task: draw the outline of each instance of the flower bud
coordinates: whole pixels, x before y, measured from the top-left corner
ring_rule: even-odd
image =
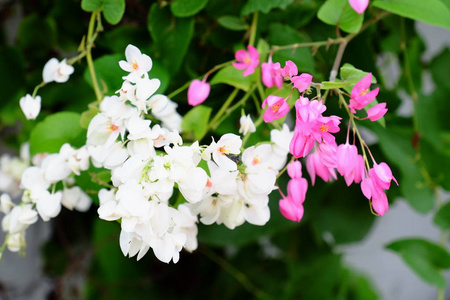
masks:
[[[193,106],[196,106],[204,102],[208,96],[210,92],[210,87],[209,83],[204,82],[197,79],[194,79],[191,83],[188,89],[188,93],[187,97],[188,99],[188,103]]]
[[[38,115],[40,111],[41,107],[41,97],[37,95],[34,99],[31,95],[27,94],[26,96],[21,98],[19,103],[22,110],[28,120],[34,120]]]

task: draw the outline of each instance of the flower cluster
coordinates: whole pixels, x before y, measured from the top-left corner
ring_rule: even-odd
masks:
[[[87,211],[91,204],[91,198],[79,187],[74,185],[72,174],[80,175],[80,171],[88,170],[89,164],[89,156],[85,147],[74,149],[68,144],[64,144],[58,153],[38,155],[33,158],[33,165],[29,167],[29,154],[27,150],[23,150],[22,159],[13,159],[10,163],[16,166],[15,173],[12,178],[16,179],[20,177],[19,189],[9,190],[2,189],[1,202],[1,210],[5,215],[2,221],[2,230],[8,233],[5,242],[10,251],[22,251],[25,247],[25,233],[28,226],[36,222],[39,215],[43,221],[47,221],[59,215],[62,205],[71,210]],[[7,178],[8,160],[2,159],[3,178]],[[21,200],[18,205],[14,204],[11,198],[19,197],[22,192]],[[61,181],[63,186],[63,191],[55,191],[55,187]]]
[[[299,159],[305,158],[306,167],[313,186],[317,175],[325,181],[336,180],[338,172],[348,184],[360,183],[363,194],[368,198],[375,212],[382,215],[389,209],[385,192],[395,178],[386,163],[377,164],[373,158],[373,166],[370,170],[364,149],[365,143],[361,140],[363,155],[359,155],[356,146],[349,144],[349,132],[345,144],[338,145],[334,136],[340,129],[341,117],[323,115],[327,108],[320,95],[309,99],[313,76],[306,73],[299,74],[298,67],[288,60],[283,68],[269,57],[269,61],[261,64],[262,83],[269,88],[287,85],[301,94],[295,103],[288,104],[291,93],[285,98],[270,94],[262,103],[263,112],[255,125],[249,115],[242,114],[239,131],[245,138],[232,133],[223,134],[217,141],[213,139],[209,145],[200,145],[198,141],[186,144],[180,136],[182,117],[176,110],[177,104],[163,94],[155,94],[160,86],[160,79],[148,77],[153,61],[132,44],[125,49],[125,59],[118,64],[127,74],[120,89],[112,96],[107,96],[97,102],[98,111],[89,122],[85,145],[77,150],[65,143],[58,153],[36,155],[31,166],[25,150],[21,160],[2,157],[0,168],[1,211],[6,214],[2,223],[3,230],[8,232],[5,244],[13,251],[21,251],[25,245],[25,229],[40,217],[45,221],[58,216],[62,205],[69,209],[88,210],[92,200],[75,184],[74,177],[89,168],[90,161],[94,167],[108,169],[111,175],[110,180],[98,193],[99,201],[98,215],[103,220],[120,222],[120,248],[125,256],[141,258],[151,249],[157,258],[165,263],[178,262],[182,248],[193,252],[197,247],[197,224],[223,224],[231,230],[246,222],[256,225],[264,225],[270,220],[269,194],[277,188],[283,196],[279,203],[280,212],[288,219],[299,222],[303,216],[308,183],[302,174],[302,164]],[[355,112],[364,108],[375,99],[379,89],[370,91],[371,73],[354,86],[348,103],[343,102],[347,109],[355,131]],[[270,141],[247,147],[244,142],[262,121],[269,123],[287,116],[291,106],[295,108],[295,125],[292,132],[286,123],[270,132]],[[259,66],[259,53],[253,46],[247,46],[248,51],[238,49],[233,67],[244,71],[243,76],[251,75]],[[65,82],[74,69],[64,61],[51,59],[43,69],[44,82]],[[193,80],[190,84],[187,96],[189,104],[194,106],[203,102],[209,95],[210,87],[206,80],[208,74],[201,80]],[[41,98],[27,95],[19,102],[27,118],[34,119],[39,112]],[[367,119],[374,121],[382,117],[387,111],[383,102],[367,110]],[[285,197],[276,183],[277,179],[286,169],[290,179]],[[22,198],[19,205],[14,204],[10,196]],[[285,168],[289,153],[294,157]]]

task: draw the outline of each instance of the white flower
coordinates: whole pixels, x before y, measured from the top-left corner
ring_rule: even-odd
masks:
[[[25,235],[25,231],[22,231],[17,233],[9,235],[6,241],[6,244],[8,248],[11,252],[17,252],[26,247]]]
[[[239,133],[241,133],[244,135],[248,134],[246,133],[251,133],[256,131],[256,128],[250,116],[251,115],[244,116],[246,115],[242,115],[240,119],[240,126]]]
[[[233,171],[237,169],[237,164],[226,155],[233,154],[239,154],[241,145],[242,145],[242,141],[239,136],[229,133],[222,136],[217,143],[213,141],[209,147],[205,151],[211,152],[214,161],[219,167],[229,171]]]
[[[85,145],[81,149],[76,150],[69,145],[71,144],[65,143],[60,150],[60,154],[66,162],[71,171],[77,175],[80,175],[80,171],[86,171],[89,167],[89,154]]]
[[[80,211],[84,212],[88,210],[90,206],[92,201],[88,195],[77,186],[75,186],[71,188],[64,188],[62,195],[61,204],[63,205],[70,210],[76,209]]]
[[[45,190],[49,188],[51,184],[44,176],[44,172],[41,168],[34,166],[30,167],[28,167],[23,173],[21,181],[21,187],[24,189],[30,190],[31,192]]]
[[[74,70],[73,66],[69,65],[66,63],[66,59],[64,59],[60,62],[55,58],[51,58],[45,65],[43,71],[43,80],[48,83],[53,81],[61,83],[67,81],[69,77],[74,71]]]
[[[125,53],[126,61],[123,60],[119,62],[119,66],[125,71],[129,72],[131,73],[123,78],[127,80],[134,83],[145,73],[149,72],[152,67],[152,61],[150,57],[144,54],[142,54],[140,50],[135,46],[129,44],[126,48]]]
[[[31,204],[20,206],[16,206],[3,218],[2,223],[2,227],[4,231],[8,231],[9,233],[14,234],[24,230],[30,225],[36,222],[38,218],[37,215],[37,211],[33,210]]]
[[[10,197],[9,194],[8,194],[5,193],[0,196],[0,209],[2,213],[8,214],[13,207],[15,206]]]
[[[65,160],[63,156],[58,153],[54,153],[47,156],[43,161],[41,167],[44,173],[44,177],[48,182],[53,183],[66,179],[72,172]]]
[[[293,132],[290,131],[288,125],[284,123],[283,126],[282,130],[273,129],[270,134],[271,134],[271,140],[275,145],[274,149],[278,154],[283,155],[287,155],[288,152],[289,154],[289,146],[293,136]]]
[[[19,103],[22,110],[24,114],[28,120],[34,120],[39,114],[41,107],[41,97],[37,95],[34,99],[31,95],[27,94],[26,96],[21,98]]]
[[[61,209],[61,205],[62,193],[59,191],[53,194],[51,194],[46,190],[39,193],[34,201],[36,202],[36,207],[39,214],[44,221],[48,221],[51,217],[52,218],[56,217],[59,213]]]

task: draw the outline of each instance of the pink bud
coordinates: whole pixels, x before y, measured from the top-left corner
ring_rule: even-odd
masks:
[[[293,86],[298,89],[300,93],[304,92],[311,84],[313,76],[307,73],[303,73],[299,76],[295,76],[291,78],[291,82],[295,85]]]
[[[288,164],[287,169],[288,175],[293,179],[302,177],[302,166],[300,161],[296,160]]]
[[[291,197],[287,196],[289,197],[284,198],[279,201],[279,207],[280,211],[284,217],[292,221],[299,222],[300,222],[302,218],[304,213],[304,209],[302,204],[298,205],[294,203],[291,199]]]
[[[197,79],[194,79],[191,83],[188,89],[188,95],[187,93],[188,103],[193,106],[196,106],[204,102],[208,96],[210,92],[210,87],[209,83],[204,82]]]
[[[387,108],[386,110],[386,103],[380,103],[367,110],[367,119],[368,117],[371,121],[375,121],[383,117],[388,110]]]
[[[362,14],[366,9],[368,5],[369,1],[370,0],[349,0],[350,5],[358,14]]]

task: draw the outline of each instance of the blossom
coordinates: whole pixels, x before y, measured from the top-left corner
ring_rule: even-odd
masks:
[[[282,88],[283,82],[283,77],[281,74],[280,69],[281,71],[280,63],[273,63],[271,59],[272,58],[269,58],[269,62],[262,63],[261,69],[262,71],[262,81],[265,86],[269,88],[273,87],[274,85],[278,88]]]
[[[371,121],[375,121],[383,117],[388,110],[386,107],[386,103],[380,103],[367,110],[367,118],[371,120]]]
[[[361,80],[357,82],[353,88],[351,93],[351,97],[349,107],[352,113],[356,113],[356,110],[362,110],[366,105],[374,100],[378,94],[379,88],[369,91],[372,79],[372,73],[368,73],[368,74],[364,76]]]
[[[366,9],[369,3],[369,0],[349,0],[349,3],[352,8],[359,14],[362,14]]]
[[[291,82],[294,84],[294,88],[297,88],[300,93],[304,92],[311,84],[313,76],[307,73],[303,73],[299,76],[295,76],[291,78]]]
[[[295,204],[290,196],[287,196],[279,201],[279,207],[280,211],[284,217],[292,221],[299,222],[300,222],[302,218],[304,213],[304,209],[302,204],[298,205]]]
[[[129,44],[125,50],[125,56],[127,61],[119,61],[119,66],[125,71],[131,73],[124,78],[134,83],[144,74],[149,72],[152,67],[152,60],[148,55],[142,54],[140,50],[136,46]]]
[[[205,150],[212,154],[214,162],[221,168],[230,171],[236,170],[237,166],[235,162],[228,157],[228,155],[233,154],[239,154],[241,145],[242,145],[242,141],[239,136],[231,133],[227,133],[221,137],[217,143],[213,141],[209,147]]]
[[[66,59],[64,59],[60,62],[55,58],[51,58],[45,65],[43,70],[43,74],[42,74],[44,82],[48,83],[53,81],[61,83],[67,81],[69,77],[74,71],[74,70],[73,66],[69,65],[66,63]]]
[[[254,73],[255,69],[259,64],[259,54],[257,50],[257,49],[250,45],[247,46],[248,51],[246,51],[242,49],[238,50],[235,54],[235,57],[237,61],[232,63],[235,68],[241,70],[245,69],[244,73],[243,71],[243,76],[245,77]]]
[[[189,86],[187,94],[188,103],[193,106],[199,105],[200,104],[204,102],[208,96],[210,92],[210,84],[205,82],[204,78],[203,81],[197,80],[199,79],[194,79]]]
[[[285,116],[288,112],[290,108],[285,99],[284,98],[272,95],[270,95],[263,101],[262,106],[262,108],[268,107],[264,113],[263,118],[266,123],[279,119]]]
[[[325,165],[320,151],[317,151],[307,156],[306,163],[307,171],[310,176],[312,184],[314,186],[315,182],[316,175],[320,177],[325,181],[327,182],[337,178],[336,176],[335,169],[329,167]]]
[[[341,176],[344,176],[347,186],[350,186],[351,182],[359,183],[362,179],[364,175],[365,166],[363,157],[357,153],[357,149],[355,145],[350,145],[347,141],[346,144],[342,144],[338,146],[336,156],[337,154],[337,169]]]
[[[246,133],[251,133],[256,131],[256,127],[251,118],[250,115],[242,115],[240,119],[240,126],[239,133],[241,133],[244,135],[248,134]]]
[[[34,99],[31,95],[27,94],[26,96],[21,98],[19,103],[22,110],[25,116],[28,120],[34,120],[38,115],[40,111],[41,107],[41,97],[37,95]]]
[[[290,61],[286,61],[285,66],[282,70],[281,68],[281,75],[284,77],[289,77],[296,76],[298,73],[298,69],[294,62]]]

